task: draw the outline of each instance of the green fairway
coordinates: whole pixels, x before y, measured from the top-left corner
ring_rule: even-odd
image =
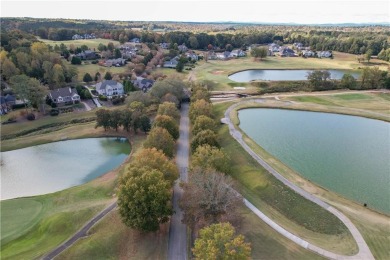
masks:
[[[335,104],[325,99],[320,97],[310,96],[298,96],[296,97],[292,97],[291,99],[298,102],[307,102],[319,104],[324,105],[333,105]]]
[[[367,95],[363,94],[358,94],[352,93],[354,94],[348,94],[336,95],[333,97],[345,100],[358,100],[367,99],[371,99],[371,97]]]
[[[109,39],[103,39],[99,38],[95,39],[82,39],[78,40],[58,41],[54,41],[45,39],[37,38],[41,41],[45,43],[54,47],[57,43],[58,46],[62,43],[66,45],[69,49],[69,47],[72,43],[75,47],[79,47],[82,45],[87,45],[91,50],[96,49],[96,52],[99,44],[101,43],[105,45],[106,45],[110,42],[111,42],[115,45],[120,45],[119,41],[117,41]]]
[[[101,66],[97,64],[91,64],[73,65],[69,64],[68,66],[76,68],[78,72],[78,80],[82,82],[85,74],[89,73],[93,78],[98,71],[103,78],[105,74],[107,73],[105,72],[110,72],[112,75],[125,72],[129,70],[127,68],[126,66],[120,67],[107,67]]]

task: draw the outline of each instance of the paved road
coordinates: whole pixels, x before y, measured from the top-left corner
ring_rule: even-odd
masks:
[[[180,178],[176,182],[174,188],[173,201],[173,205],[175,213],[171,218],[169,234],[168,253],[168,260],[187,260],[187,230],[186,225],[182,224],[181,221],[183,213],[179,207],[178,202],[182,195],[183,191],[179,185],[180,181],[187,182],[188,177],[187,175],[189,152],[189,125],[188,110],[189,106],[188,103],[184,103],[181,108],[180,131],[180,137],[178,141],[176,163],[179,169],[180,173]]]
[[[90,228],[94,225],[108,213],[112,210],[118,205],[115,201],[114,203],[110,205],[84,225],[80,230],[69,239],[65,242],[56,248],[48,254],[41,259],[45,260],[49,260],[53,259],[57,256],[63,251],[68,248],[78,240],[79,238],[86,237],[88,232]]]
[[[342,221],[349,230],[357,243],[359,251],[356,255],[348,256],[336,254],[311,244],[289,232],[270,219],[254,206],[245,199],[244,200],[245,205],[255,213],[260,218],[277,231],[284,236],[301,246],[325,257],[332,259],[355,259],[370,260],[374,258],[368,246],[359,231],[347,217],[335,208],[297,186],[285,178],[268,164],[247,145],[242,139],[242,135],[235,127],[230,118],[230,114],[233,109],[239,105],[246,102],[257,102],[261,103],[265,100],[249,100],[236,103],[228,108],[225,113],[225,117],[222,121],[223,123],[228,124],[230,133],[233,137],[255,160],[275,177],[297,193],[320,206],[336,216]]]

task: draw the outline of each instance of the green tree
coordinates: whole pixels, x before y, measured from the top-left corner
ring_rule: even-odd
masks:
[[[244,260],[251,259],[251,247],[250,243],[246,243],[244,236],[240,235],[235,236],[235,230],[233,226],[229,223],[220,223],[211,225],[200,230],[200,236],[196,239],[194,247],[192,250],[196,260],[214,260],[225,259]]]
[[[182,72],[184,68],[184,63],[180,61],[179,61],[177,65],[176,64],[176,68],[175,68],[177,72]]]
[[[118,58],[122,58],[122,54],[118,48],[116,48],[114,52],[114,55],[116,59]]]
[[[130,109],[126,109],[122,111],[121,122],[121,124],[126,131],[129,132],[132,125],[132,111]]]
[[[365,54],[365,59],[368,61],[366,62],[370,62],[370,61],[372,54],[372,50],[370,49],[368,50],[367,50]]]
[[[175,141],[166,129],[159,127],[154,127],[150,132],[145,142],[144,143],[144,148],[155,148],[158,150],[162,150],[163,153],[170,158],[174,157],[175,147]]]
[[[197,38],[195,36],[191,36],[190,38],[189,36],[189,44],[192,49],[197,49],[199,45]]]
[[[145,166],[159,171],[163,173],[165,180],[169,181],[172,186],[174,182],[178,177],[179,175],[178,169],[175,163],[166,156],[162,151],[155,148],[146,148],[148,149],[143,149],[136,154],[132,163],[134,165],[141,168]]]
[[[349,89],[356,89],[356,84],[357,86],[356,80],[351,74],[347,73],[345,73],[342,78],[340,83],[342,88]]]
[[[98,48],[98,49],[100,52],[105,51],[107,50],[107,46],[103,45],[105,44],[99,43]]]
[[[184,95],[184,88],[185,84],[182,81],[174,79],[166,79],[164,80],[155,82],[153,86],[150,91],[151,96],[155,97],[159,99],[160,99],[168,93],[170,93],[177,97],[178,101],[182,99]]]
[[[122,112],[119,110],[112,110],[114,111],[110,111],[110,117],[109,124],[111,128],[115,129],[115,131],[118,131],[119,126],[121,125],[122,119]]]
[[[177,120],[181,119],[180,118],[180,113],[175,104],[170,102],[165,102],[161,104],[160,104],[158,108],[157,115],[166,115],[172,117]]]
[[[19,69],[17,68],[16,67],[14,63],[7,58],[5,58],[1,65],[1,75],[4,79],[8,80],[13,76],[19,74]]]
[[[204,89],[197,89],[191,96],[191,100],[192,102],[203,99],[204,100],[208,102],[210,102],[210,94],[207,90],[203,88]]]
[[[136,91],[136,89],[132,82],[130,80],[126,80],[123,85],[124,85],[124,89],[125,93],[127,93],[131,92]]]
[[[195,152],[198,147],[202,145],[207,145],[205,144],[215,147],[220,148],[220,146],[217,140],[217,135],[213,131],[206,129],[208,130],[205,130],[201,131],[194,136],[191,142],[191,148],[192,152]]]
[[[167,130],[174,139],[177,140],[179,137],[179,127],[174,118],[166,115],[157,115],[154,120],[153,125],[153,127],[161,127]]]
[[[145,115],[141,115],[139,118],[139,126],[144,133],[146,133],[150,131],[151,127],[151,121],[149,117]]]
[[[227,154],[215,147],[206,144],[204,145],[198,146],[191,158],[191,167],[194,168],[199,167],[203,169],[212,168],[219,172],[226,173],[230,172],[230,160]]]
[[[71,64],[76,65],[81,65],[82,62],[80,58],[76,56],[73,56],[71,60]]]
[[[199,115],[195,120],[192,130],[192,134],[195,135],[204,130],[208,129],[216,133],[217,127],[216,121],[211,118],[203,115]]]
[[[250,53],[254,58],[258,58],[262,59],[266,57],[268,52],[268,49],[265,47],[258,47],[256,48],[252,48],[250,52]]]
[[[28,95],[27,97],[30,103],[33,107],[39,108],[40,105],[44,103],[44,99],[48,93],[48,92],[47,88],[42,85],[38,80],[34,78],[30,78],[28,81]]]
[[[105,74],[104,79],[107,80],[111,80],[112,78],[112,77],[111,73],[107,71]]]
[[[20,100],[22,100],[25,105],[26,110],[26,112],[29,104],[29,102],[27,102],[29,94],[29,89],[28,85],[29,81],[29,77],[23,74],[21,75],[17,75],[13,76],[10,78],[10,82],[12,86],[13,89],[18,96]]]
[[[114,44],[111,42],[110,41],[107,45],[107,49],[112,52],[114,49]]]
[[[119,181],[118,198],[118,204],[119,210],[123,223],[129,227],[138,229],[142,231],[158,231],[160,223],[164,223],[169,220],[169,216],[173,214],[172,207],[170,203],[171,198],[170,183],[164,179],[163,173],[157,170],[146,167],[129,167]]]
[[[97,115],[95,128],[99,127],[103,127],[105,131],[110,128],[110,119],[111,115],[109,110],[105,109],[101,109],[97,111],[96,112],[96,117]]]
[[[96,72],[94,79],[95,82],[99,81],[101,78],[101,74],[98,72]]]
[[[94,81],[93,80],[90,74],[88,73],[86,73],[83,78],[83,81],[87,83],[92,82],[90,81]]]
[[[225,47],[226,51],[232,52],[231,51],[233,50],[233,46],[231,44],[227,44]]]
[[[307,76],[307,78],[310,84],[314,89],[315,90],[320,90],[324,88],[330,78],[330,72],[328,71],[314,70],[316,71],[309,72]]]

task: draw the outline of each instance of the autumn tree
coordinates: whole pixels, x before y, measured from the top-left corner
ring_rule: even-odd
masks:
[[[171,117],[166,115],[157,115],[154,120],[153,125],[153,127],[161,127],[167,130],[174,139],[177,140],[179,137],[179,127],[174,118]]]
[[[180,104],[180,102],[176,96],[170,93],[168,93],[164,95],[160,100],[162,103],[166,102],[170,102],[175,104],[177,108]]]
[[[153,86],[150,91],[151,96],[155,97],[159,99],[160,99],[168,93],[170,93],[175,96],[176,96],[178,100],[182,99],[184,95],[184,84],[182,81],[173,79],[166,79],[164,80],[155,82]]]
[[[175,141],[166,129],[159,127],[154,127],[150,132],[145,142],[144,143],[144,148],[153,148],[153,147],[159,150],[162,150],[164,154],[170,158],[174,157],[175,147]]]
[[[203,88],[203,89],[198,88],[198,89],[194,90],[196,91],[191,95],[191,100],[192,102],[203,99],[204,100],[208,102],[210,102],[210,94],[207,90]]]
[[[4,79],[8,80],[13,76],[19,74],[19,69],[17,69],[15,65],[12,61],[7,58],[5,58],[3,62],[1,64],[1,75]]]
[[[195,120],[198,116],[203,115],[211,118],[213,117],[213,113],[212,104],[202,99],[191,103],[189,110],[189,117],[191,121],[191,122],[195,122]]]
[[[174,162],[167,157],[162,151],[157,149],[153,147],[154,148],[147,148],[143,149],[137,153],[134,157],[132,164],[139,167],[143,167],[146,166],[152,169],[155,169],[163,173],[165,180],[170,182],[172,186],[174,181],[178,178],[179,174],[178,169]]]
[[[177,108],[174,103],[169,102],[165,102],[161,104],[160,104],[158,108],[157,115],[166,115],[175,118],[176,120],[180,119],[180,113],[178,109]]]
[[[216,133],[217,127],[216,121],[211,118],[203,115],[199,115],[195,120],[192,130],[192,134],[195,135],[204,130],[210,130]]]
[[[200,230],[199,235],[195,242],[194,248],[192,250],[196,260],[212,260],[227,259],[244,260],[251,259],[251,247],[250,243],[246,243],[243,235],[235,235],[235,230],[233,226],[229,223],[220,223],[211,225]]]
[[[179,203],[184,212],[182,221],[194,229],[223,221],[228,221],[237,225],[239,220],[237,211],[238,207],[241,202],[241,198],[237,192],[233,189],[233,182],[231,178],[213,169],[207,169],[195,168],[190,171],[189,176],[189,181],[183,184],[184,193]]]
[[[129,227],[144,231],[158,231],[160,223],[164,223],[169,220],[169,216],[173,214],[171,203],[170,182],[165,180],[163,173],[155,169],[151,169],[147,167],[129,167],[119,181],[118,194],[118,206],[120,215],[124,224]]]
[[[230,172],[230,161],[228,155],[221,150],[215,147],[206,144],[204,145],[198,146],[191,158],[191,167],[196,168],[198,167],[204,169],[210,168],[214,169],[219,172],[226,173]]]
[[[208,145],[219,148],[220,146],[217,140],[217,136],[216,133],[208,129],[201,131],[194,136],[191,142],[191,148],[192,152],[195,152],[198,147],[202,145]]]

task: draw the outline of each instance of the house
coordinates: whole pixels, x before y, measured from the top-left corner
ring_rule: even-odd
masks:
[[[332,53],[329,51],[319,51],[321,52],[317,52],[317,56],[320,58],[325,57],[325,58],[329,58],[332,57]]]
[[[184,43],[183,44],[178,46],[178,50],[181,52],[186,52],[188,49]]]
[[[176,56],[175,58],[170,59],[172,60],[166,61],[164,62],[163,67],[168,68],[176,68],[177,64],[178,64],[178,60]]]
[[[109,98],[113,97],[111,96],[123,95],[124,93],[124,89],[122,84],[114,80],[105,80],[101,82],[100,82],[95,85],[96,91],[97,91],[99,95],[107,96]]]
[[[284,48],[280,50],[282,51],[279,51],[281,57],[294,57],[296,56],[295,52],[291,49],[287,47],[288,48]]]
[[[138,50],[138,48],[134,45],[127,43],[124,44],[119,46],[119,49],[125,51],[130,51],[137,52]]]
[[[126,59],[130,59],[134,57],[136,57],[136,52],[129,50],[131,51],[124,51],[126,50],[122,51],[121,50],[122,58]]]
[[[76,34],[72,36],[72,40],[87,39],[95,39],[96,37],[94,33],[90,34],[86,34],[82,35]]]
[[[68,87],[63,87],[65,88],[54,89],[56,90],[51,90],[48,96],[52,101],[53,103],[57,104],[57,106],[71,105],[80,101],[80,97],[77,92],[76,89]]]
[[[228,51],[224,51],[226,52],[218,53],[216,54],[217,58],[218,59],[225,60],[229,58],[231,53]]]
[[[168,49],[169,47],[169,43],[163,42],[165,43],[160,43],[160,47],[164,49]]]
[[[293,45],[296,49],[301,50],[305,47],[304,46],[302,43],[298,42],[294,43]]]
[[[302,56],[305,57],[314,57],[315,55],[315,53],[313,51],[309,50],[303,50],[302,52]]]
[[[185,52],[187,53],[185,54],[187,58],[192,60],[193,62],[193,60],[197,61],[198,59],[198,55],[196,54],[192,51],[187,51],[189,52]]]
[[[103,61],[99,62],[99,65],[109,67],[113,66],[120,67],[125,65],[126,63],[126,59],[120,58],[116,58],[118,59],[110,59]]]
[[[140,41],[141,43],[140,38],[136,38],[138,37],[131,39],[130,42],[135,43],[140,43]]]
[[[230,54],[230,57],[244,57],[246,55],[245,52],[240,49],[235,49],[237,50],[233,50]]]
[[[0,115],[6,114],[10,111],[12,110],[12,106],[15,104],[16,98],[12,95],[8,94],[5,96],[0,96]]]
[[[76,40],[83,39],[83,36],[76,34],[72,36],[72,40]]]
[[[146,92],[153,86],[154,82],[153,80],[147,79],[140,77],[136,78],[138,79],[132,81],[133,85],[138,88],[140,89],[144,92]]]
[[[218,58],[216,53],[213,51],[209,51],[207,55],[209,60],[216,60]]]
[[[248,48],[249,52],[250,51],[254,48],[256,48],[262,45],[258,44],[251,44]]]
[[[273,43],[268,46],[268,47],[270,51],[275,52],[279,52],[281,51],[281,47],[277,44],[275,43]]]
[[[99,59],[99,55],[95,52],[90,50],[85,50],[87,51],[83,51],[80,53],[76,54],[76,56],[83,60]]]

